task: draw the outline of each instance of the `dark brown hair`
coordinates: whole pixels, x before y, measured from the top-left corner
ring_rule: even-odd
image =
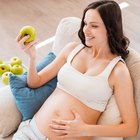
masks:
[[[95,9],[99,12],[100,16],[102,19],[105,25],[107,32],[108,36],[108,40],[110,49],[113,54],[121,55],[124,60],[127,56],[129,52],[127,49],[130,42],[128,38],[124,36],[123,31],[122,23],[122,19],[121,10],[119,6],[115,1],[107,0],[101,0],[92,3],[88,5],[86,9],[84,10],[82,19],[81,24],[81,26],[78,33],[79,37],[80,38],[82,43],[86,46],[85,41],[85,36],[83,30],[84,24],[84,20],[86,12],[91,9]]]

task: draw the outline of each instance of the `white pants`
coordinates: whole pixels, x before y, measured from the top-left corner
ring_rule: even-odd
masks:
[[[48,140],[47,137],[42,134],[37,127],[35,120],[35,118],[31,119],[33,120],[28,120],[21,123],[17,131],[14,135],[12,139],[13,140]]]

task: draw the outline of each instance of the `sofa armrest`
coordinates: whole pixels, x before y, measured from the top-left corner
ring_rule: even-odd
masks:
[[[16,130],[18,126],[21,121],[21,115],[16,106],[15,103],[14,99],[9,86],[4,86],[6,87],[0,88],[0,137],[5,137],[9,135]]]
[[[55,36],[51,37],[50,38],[43,41],[36,45],[36,49],[42,48],[43,47],[54,42],[55,38]]]

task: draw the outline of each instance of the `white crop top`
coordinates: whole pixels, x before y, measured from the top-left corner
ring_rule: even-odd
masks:
[[[120,55],[118,56],[112,60],[110,62],[102,72],[96,76],[89,76],[82,73],[75,69],[71,64],[71,62],[73,58],[84,46],[85,45],[80,44],[72,51],[68,57],[67,61],[62,67],[58,73],[58,80],[57,87],[63,90],[67,93],[73,96],[89,107],[95,110],[97,110],[101,112],[103,112],[105,109],[109,99],[113,93],[113,91],[110,87],[108,82],[108,78],[112,70],[117,63],[121,60],[124,62]]]

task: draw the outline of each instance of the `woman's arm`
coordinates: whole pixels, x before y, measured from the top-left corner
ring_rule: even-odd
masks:
[[[31,84],[32,82],[30,81],[30,86],[35,87],[39,87],[41,86],[56,76],[61,67],[66,63],[67,59],[67,58],[72,50],[78,45],[76,42],[73,42],[69,43],[66,45],[55,59],[53,62],[52,62],[47,66],[39,72],[37,74],[38,78],[38,82],[36,84],[32,85]],[[33,80],[35,79],[31,76],[29,77]],[[33,66],[31,65],[30,65],[31,67]],[[30,70],[31,72],[33,71],[31,70]]]
[[[35,46],[37,41],[34,41],[27,44],[24,44],[24,43],[28,38],[30,36],[25,36],[25,37],[21,39],[20,34],[17,38],[17,41],[20,45],[24,52],[28,54],[29,58],[28,74],[27,79],[28,86],[32,88],[36,88],[41,86],[50,80],[55,77],[60,69],[66,62],[67,57],[72,50],[77,46],[77,43],[74,42],[67,44],[54,61],[47,66],[42,70],[39,72],[37,72],[36,67],[36,51]]]
[[[120,62],[117,65],[117,66],[112,73],[113,78],[111,80],[114,86],[114,92],[116,101],[122,118],[122,123],[117,125],[105,125],[89,126],[89,131],[90,135],[93,134],[95,135],[93,136],[101,136],[120,137],[130,137],[136,135],[138,128],[138,121],[135,104],[134,102],[133,87],[131,78],[128,70],[125,64],[124,64]]]
[[[115,96],[123,122],[121,124],[115,125],[89,125],[83,122],[78,113],[73,113],[75,114],[75,118],[76,119],[67,121],[65,120],[53,120],[51,125],[50,126],[52,129],[52,131],[62,138],[67,137],[91,136],[108,137],[128,137],[136,135],[138,128],[138,121],[135,104],[134,101],[133,92],[133,88],[131,78],[129,72],[127,68],[124,63],[119,62],[118,67],[113,70],[112,75],[113,78],[111,80],[113,84],[114,92]]]
[[[39,78],[37,74],[36,65],[36,50],[35,45],[37,44],[37,40],[33,41],[29,43],[25,43],[25,42],[29,37],[29,35],[25,36],[26,37],[21,38],[21,34],[19,34],[16,39],[16,40],[19,44],[21,48],[29,57],[28,71],[27,82],[29,87],[33,87],[31,86],[30,85],[31,82],[34,86],[34,82],[35,84],[37,80],[38,81]]]

